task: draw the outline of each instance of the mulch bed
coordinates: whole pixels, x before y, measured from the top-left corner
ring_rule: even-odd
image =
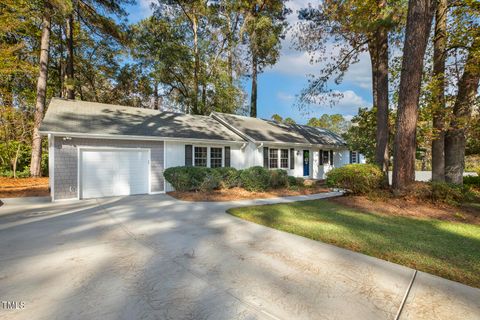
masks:
[[[470,207],[458,207],[437,203],[435,204],[423,201],[413,199],[395,198],[385,198],[373,199],[366,196],[344,196],[327,200],[344,206],[354,208],[366,213],[371,212],[382,214],[423,218],[429,218],[475,224],[480,225],[480,210]]]
[[[12,178],[0,177],[0,198],[26,197],[43,196],[49,196],[49,177],[35,178]]]
[[[230,201],[252,199],[271,198],[289,196],[306,195],[329,192],[330,190],[323,186],[311,185],[313,186],[300,188],[297,190],[286,188],[270,190],[263,192],[251,192],[241,188],[237,188],[217,190],[206,192],[180,192],[178,191],[168,192],[168,194],[178,199],[186,201],[205,201],[209,202],[220,201]]]

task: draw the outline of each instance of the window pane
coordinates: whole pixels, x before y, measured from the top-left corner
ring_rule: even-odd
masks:
[[[329,164],[329,151],[323,151],[323,164]]]
[[[288,158],[289,150],[287,149],[281,149],[280,152],[281,152],[280,157],[280,167],[283,168],[287,168],[288,170]]]
[[[222,165],[222,148],[216,148],[212,147],[210,150],[210,161],[211,161],[210,165],[212,168],[221,167]]]
[[[357,152],[352,152],[352,163],[357,163]]]
[[[269,149],[269,167],[272,168],[278,168],[278,149]]]
[[[195,147],[194,156],[194,160],[195,158],[194,164],[195,166],[206,167],[207,165],[207,147]]]

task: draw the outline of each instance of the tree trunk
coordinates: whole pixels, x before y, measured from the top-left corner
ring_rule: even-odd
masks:
[[[154,96],[154,104],[153,109],[158,110],[160,110],[159,103],[158,83],[159,82],[155,81],[153,90]]]
[[[46,97],[47,77],[49,53],[50,27],[51,27],[51,4],[46,0],[43,16],[41,40],[40,63],[39,74],[37,84],[37,92],[32,141],[32,149],[30,169],[30,173],[32,177],[39,177],[41,174],[41,165],[42,143],[39,131],[40,124],[42,120],[45,107]]]
[[[194,37],[194,89],[193,106],[192,113],[194,114],[198,114],[199,112],[198,104],[199,88],[199,75],[200,63],[199,59],[198,38],[198,25],[196,16],[194,15],[192,18],[192,25]]]
[[[233,40],[232,23],[231,18],[229,14],[227,14],[227,23],[228,31],[227,35],[228,47],[228,67],[227,65],[228,70],[227,70],[229,78],[229,83],[232,87],[233,85]]]
[[[480,57],[478,53],[480,49],[480,35],[476,35],[473,43],[469,50],[462,77],[459,82],[457,95],[453,109],[453,117],[445,136],[445,180],[450,183],[463,184],[464,159],[465,153],[465,132],[472,114],[472,107],[475,101],[480,79]]]
[[[433,56],[433,70],[435,85],[434,89],[433,114],[433,128],[435,135],[432,141],[432,181],[445,181],[445,157],[444,153],[445,139],[444,127],[445,107],[445,75],[444,77],[446,57],[445,55],[446,45],[446,32],[447,24],[448,0],[439,0],[437,6],[435,21],[434,51]]]
[[[75,99],[74,84],[74,53],[73,30],[73,26],[74,22],[73,17],[73,13],[71,13],[66,20],[66,31],[67,53],[68,53],[67,60],[67,70],[66,75],[67,79],[66,83],[67,93],[67,99]]]
[[[18,144],[14,159],[13,160],[12,166],[13,172],[13,178],[14,178],[18,177],[16,175],[18,161],[20,149],[21,145],[19,144]]]
[[[435,0],[409,0],[406,31],[403,53],[403,57],[399,93],[399,101],[397,113],[396,128],[396,133],[394,143],[394,154],[393,185],[394,191],[399,192],[406,188],[415,178],[416,129],[418,116],[418,107],[423,66],[425,52],[435,7]]]
[[[376,142],[375,161],[385,174],[385,181],[388,186],[388,164],[389,160],[388,149],[389,129],[388,116],[389,112],[388,77],[388,61],[389,57],[388,52],[388,31],[384,28],[379,28],[375,36],[376,46],[375,44],[376,61],[375,70],[376,81],[374,81],[376,94],[376,104],[377,110],[376,119],[377,123],[376,134]]]
[[[257,117],[257,75],[258,71],[257,60],[255,53],[254,52],[252,55],[252,78],[251,99],[251,103],[250,116],[253,117]]]

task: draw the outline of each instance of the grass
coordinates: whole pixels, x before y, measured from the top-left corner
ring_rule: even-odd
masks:
[[[476,225],[432,219],[425,219],[365,213],[324,200],[314,200],[282,204],[258,206],[229,209],[229,213],[240,218],[270,227],[324,242],[403,265],[459,282],[480,288],[480,226]]]

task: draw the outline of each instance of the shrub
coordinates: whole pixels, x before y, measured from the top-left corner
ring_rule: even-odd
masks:
[[[305,182],[305,180],[304,179],[300,177],[288,176],[288,185],[291,186],[304,186]]]
[[[221,176],[219,171],[214,169],[205,168],[203,169],[207,169],[204,171],[205,175],[203,176],[199,185],[198,190],[205,192],[205,191],[209,191],[220,188],[221,186]]]
[[[270,185],[270,174],[268,170],[264,168],[259,166],[255,166],[241,171],[240,176],[241,186],[245,189],[249,191],[265,191]]]
[[[327,186],[332,187],[345,189],[354,194],[366,194],[376,189],[380,188],[383,180],[383,174],[377,166],[369,164],[351,164],[338,168],[336,168],[327,173],[327,177],[326,182]]]
[[[280,188],[287,187],[289,182],[288,179],[288,175],[286,171],[281,169],[277,169],[275,170],[270,170],[270,187],[273,188]]]
[[[213,170],[208,168],[202,167],[173,167],[165,170],[164,172],[164,176],[167,182],[168,182],[178,191],[190,191],[194,190],[207,189],[214,185],[215,188],[215,181],[220,180],[216,178],[210,176],[214,175]],[[218,181],[217,185],[218,188]]]
[[[190,190],[190,177],[188,172],[188,168],[184,167],[170,167],[172,168],[167,168],[164,172],[164,176],[166,181],[172,185],[177,191],[186,191]]]
[[[218,168],[214,168],[213,170],[217,172],[219,174],[220,178],[220,188],[231,188],[236,187],[240,185],[240,171],[236,170],[235,168],[227,167],[222,167]]]
[[[463,182],[466,186],[467,185],[474,187],[480,187],[480,175],[478,176],[464,176],[463,178]]]
[[[431,191],[430,197],[433,202],[442,202],[453,205],[456,205],[464,201],[471,200],[472,194],[468,185],[461,186],[444,182],[429,182],[430,187]]]

